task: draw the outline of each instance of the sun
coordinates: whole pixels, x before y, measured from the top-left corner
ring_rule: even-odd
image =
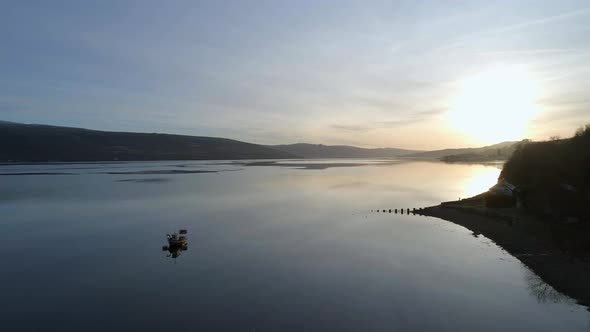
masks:
[[[483,143],[495,143],[510,140],[517,140],[525,138],[527,125],[532,118],[538,111],[536,103],[539,92],[538,84],[524,66],[497,66],[460,81],[458,92],[452,102],[448,117],[451,126],[471,139]]]

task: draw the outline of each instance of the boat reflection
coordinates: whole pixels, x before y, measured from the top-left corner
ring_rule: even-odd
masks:
[[[171,234],[167,234],[168,245],[162,247],[162,251],[167,251],[168,253],[165,257],[170,257],[175,259],[181,255],[183,251],[188,251],[188,238],[183,235],[187,234],[187,230],[182,229],[177,232]]]

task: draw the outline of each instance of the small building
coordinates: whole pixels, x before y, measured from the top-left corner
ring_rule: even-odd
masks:
[[[487,193],[485,199],[486,203],[486,207],[491,208],[507,208],[516,207],[517,203],[517,187],[503,179],[499,179],[497,184],[490,188]]]

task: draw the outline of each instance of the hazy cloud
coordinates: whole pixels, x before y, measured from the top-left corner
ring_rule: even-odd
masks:
[[[332,128],[340,130],[355,132],[365,132],[370,130],[371,128],[370,126],[354,125],[331,125],[331,129]]]
[[[339,130],[354,132],[367,132],[376,129],[390,128],[394,128],[402,126],[406,126],[432,119],[446,111],[445,109],[432,109],[434,110],[423,111],[415,113],[412,113],[405,118],[397,120],[392,120],[376,121],[360,125],[356,124],[336,124],[330,125],[331,128]]]

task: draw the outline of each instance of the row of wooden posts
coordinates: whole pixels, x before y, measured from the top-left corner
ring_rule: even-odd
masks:
[[[422,208],[414,208],[410,209],[410,208],[405,209],[401,208],[403,209],[384,209],[380,210],[380,209],[375,210],[371,210],[371,212],[375,212],[392,213],[396,213],[404,214],[404,211],[406,211],[406,214],[411,214],[409,213],[416,214],[422,214],[422,213],[424,209]]]

